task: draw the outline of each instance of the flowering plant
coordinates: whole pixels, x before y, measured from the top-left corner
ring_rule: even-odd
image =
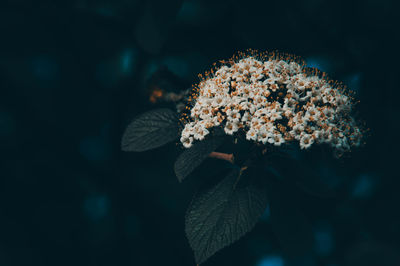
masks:
[[[307,68],[304,62],[295,56],[276,53],[260,53],[250,50],[245,53],[239,53],[227,61],[221,61],[219,67],[215,64],[212,70],[200,76],[201,80],[191,91],[182,93],[176,100],[185,99],[187,105],[177,102],[178,113],[168,109],[160,109],[148,112],[135,119],[128,127],[122,139],[122,149],[128,151],[142,151],[158,147],[179,138],[184,150],[175,163],[175,172],[180,182],[190,175],[205,159],[210,157],[229,162],[229,172],[225,178],[215,177],[219,183],[196,194],[188,210],[186,217],[186,233],[199,265],[220,249],[234,242],[252,229],[258,219],[269,205],[271,213],[271,218],[281,242],[292,242],[295,235],[307,242],[309,230],[296,230],[282,227],[289,214],[290,204],[286,204],[283,190],[276,177],[280,173],[273,172],[266,178],[260,176],[266,165],[271,165],[275,158],[298,146],[302,150],[309,149],[317,144],[330,147],[337,157],[362,143],[363,131],[352,115],[354,100],[343,84],[329,80],[326,74],[316,69]],[[228,144],[233,147],[233,153],[220,152],[216,149],[223,149]],[[310,184],[310,178],[299,177],[295,182],[303,181]],[[284,166],[280,172],[285,173]]]
[[[222,126],[226,134],[233,135],[241,132],[246,135],[246,139],[263,144],[271,144],[277,146],[287,142],[298,141],[302,149],[307,149],[314,143],[327,143],[338,151],[348,151],[351,147],[360,145],[362,134],[351,113],[353,103],[342,84],[328,80],[324,74],[315,69],[306,69],[304,63],[294,57],[277,54],[267,55],[248,56],[241,54],[236,60],[232,59],[222,66],[206,74],[205,78],[195,87],[192,96],[188,99],[191,103],[188,108],[189,112],[184,114],[182,121],[186,124],[181,133],[181,141],[186,148],[191,147],[193,142],[203,140],[209,133],[210,128]]]

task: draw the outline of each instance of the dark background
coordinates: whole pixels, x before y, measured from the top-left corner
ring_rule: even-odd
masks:
[[[155,107],[148,100],[149,78],[164,65],[175,77],[155,80],[167,89],[179,91],[198,81],[197,74],[208,69],[214,61],[228,58],[236,51],[251,48],[262,50],[278,50],[303,56],[309,64],[329,73],[332,78],[345,82],[361,101],[357,106],[358,114],[371,130],[366,145],[346,158],[339,160],[340,167],[333,171],[322,164],[315,165],[321,176],[342,192],[336,199],[305,198],[303,208],[315,232],[315,254],[295,260],[288,259],[270,228],[267,212],[253,231],[239,241],[210,259],[205,265],[239,265],[272,266],[295,265],[400,265],[400,235],[398,155],[396,144],[399,130],[398,81],[399,65],[396,61],[398,29],[395,21],[398,11],[391,0],[374,0],[239,1],[204,1],[76,0],[64,1],[2,0],[0,7],[0,265],[194,265],[193,255],[184,234],[184,214],[199,181],[191,179],[179,184],[173,172],[173,162],[180,151],[174,143],[153,151],[138,154],[120,152],[120,141],[124,128],[134,116]]]

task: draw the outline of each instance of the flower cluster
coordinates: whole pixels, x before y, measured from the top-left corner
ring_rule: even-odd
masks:
[[[351,113],[353,102],[352,98],[341,84],[328,79],[325,74],[315,69],[308,69],[303,62],[291,55],[267,54],[252,54],[240,54],[228,61],[221,61],[221,66],[207,73],[198,85],[194,86],[192,95],[189,99],[189,104],[182,117],[185,126],[181,134],[181,141],[185,148],[190,147],[195,140],[202,141],[210,132],[211,128],[221,126],[227,135],[244,134],[246,139],[261,144],[268,144],[278,146],[288,142],[297,141],[302,149],[306,149],[315,143],[325,143],[340,151],[348,151],[351,147],[360,145],[362,133]]]

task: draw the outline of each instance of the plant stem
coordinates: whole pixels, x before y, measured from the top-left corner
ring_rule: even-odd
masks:
[[[225,160],[233,164],[234,162],[234,158],[233,154],[230,154],[218,152],[211,152],[209,155],[210,158],[221,159],[221,160]]]

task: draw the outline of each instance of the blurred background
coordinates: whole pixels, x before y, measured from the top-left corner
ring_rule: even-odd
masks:
[[[303,194],[302,208],[313,228],[315,244],[313,255],[292,259],[286,256],[270,227],[267,211],[253,231],[232,246],[218,253],[203,265],[285,266],[296,265],[364,265],[400,265],[400,235],[398,155],[399,109],[398,63],[395,58],[398,51],[395,1],[385,0],[224,1],[220,0],[74,0],[64,1],[2,0],[0,4],[0,266],[27,265],[195,265],[194,258],[184,233],[184,214],[201,177],[189,179],[179,184],[173,172],[173,163],[180,150],[175,143],[142,154],[120,152],[120,140],[124,129],[134,116],[159,106],[149,101],[154,90],[179,92],[198,81],[197,74],[209,69],[213,62],[228,58],[237,51],[249,48],[272,51],[276,49],[301,56],[312,66],[328,72],[331,77],[347,84],[361,102],[357,105],[358,114],[371,130],[366,146],[338,161],[338,167],[330,168],[321,163],[314,165],[322,179],[341,192],[335,199],[323,199]]]

